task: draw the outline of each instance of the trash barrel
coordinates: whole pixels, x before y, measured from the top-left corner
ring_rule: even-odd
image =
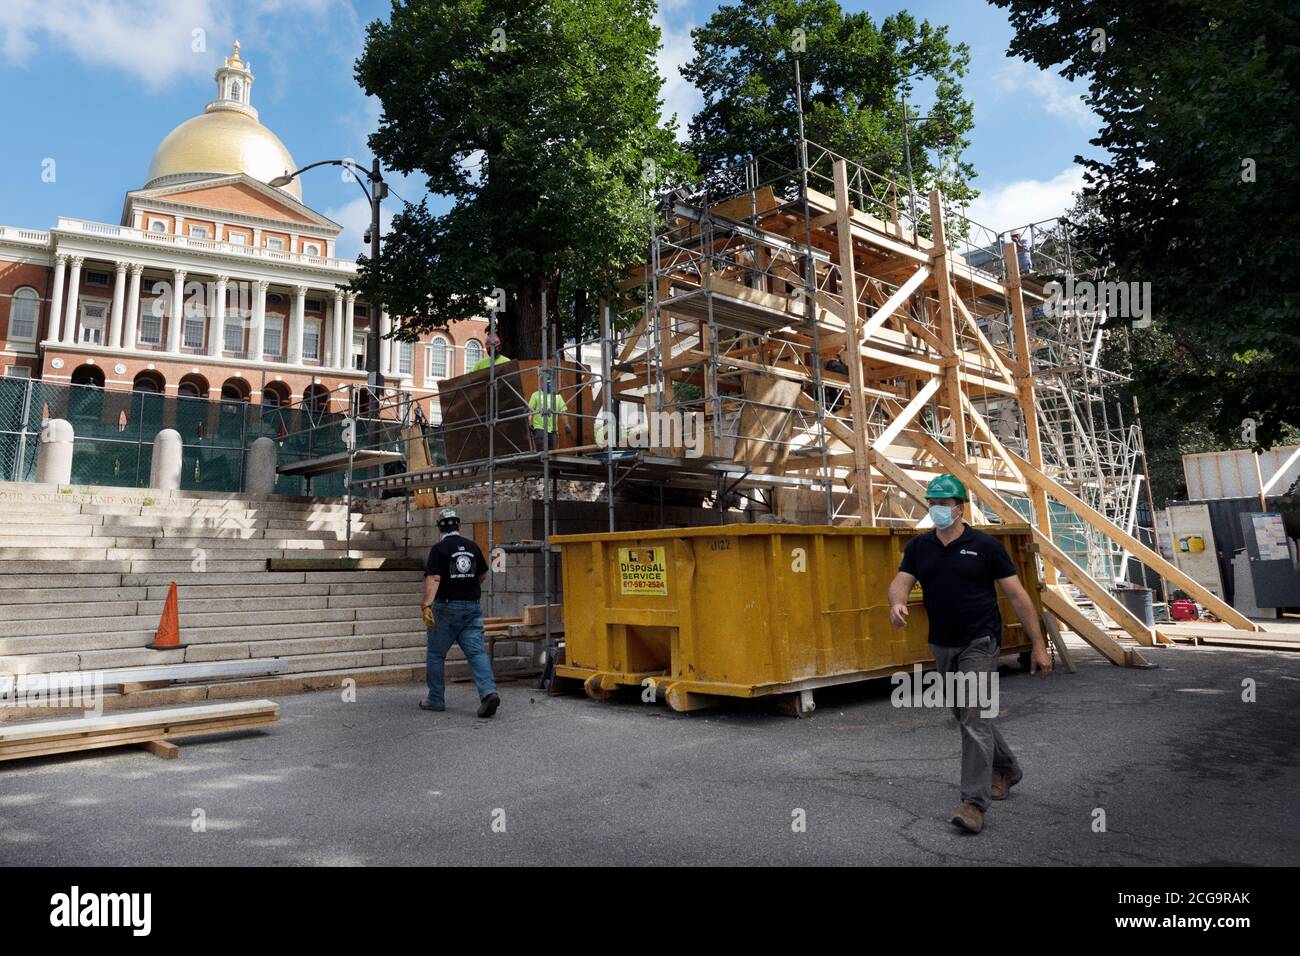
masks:
[[[556,536],[551,539],[562,555],[566,656],[555,676],[582,681],[588,696],[603,700],[621,687],[650,687],[676,711],[711,705],[720,697],[750,698],[809,693],[815,688],[888,675],[918,663],[930,664],[927,618],[918,587],[910,596],[908,625],[902,631],[891,626],[887,591],[907,542],[921,531],[905,529],[745,524],[711,527]],[[1040,605],[1038,572],[1031,532],[1026,525],[999,525],[980,528],[1002,540],[1035,605]],[[1002,652],[1012,654],[1031,647],[1015,613],[999,592],[1003,621]]]
[[[1111,589],[1118,601],[1147,627],[1153,627],[1155,623],[1153,600],[1153,589],[1144,587],[1119,587]]]

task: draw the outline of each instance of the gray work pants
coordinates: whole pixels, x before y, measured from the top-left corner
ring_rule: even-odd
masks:
[[[960,726],[962,737],[961,780],[961,800],[986,811],[991,801],[992,772],[997,769],[1014,775],[1020,772],[1017,760],[997,728],[992,717],[982,717],[978,706],[954,707],[953,712]],[[958,647],[946,647],[930,644],[929,648],[935,658],[937,673],[981,673],[996,674],[998,661],[998,645],[992,637],[984,637]]]

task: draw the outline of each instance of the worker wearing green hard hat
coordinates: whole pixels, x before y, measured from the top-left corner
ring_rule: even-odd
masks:
[[[896,576],[889,586],[890,619],[896,628],[908,628],[910,594],[919,582],[928,623],[928,643],[938,674],[995,688],[1004,623],[999,609],[998,588],[1013,608],[1031,642],[1031,671],[1051,672],[1051,665],[1035,608],[1006,549],[998,537],[970,528],[962,518],[969,495],[963,482],[952,474],[940,474],[929,482],[924,493],[933,530],[913,537],[906,546]],[[992,702],[958,706],[959,700],[949,700],[962,731],[961,804],[950,818],[953,826],[976,834],[984,828],[984,815],[993,800],[1004,800],[1023,775],[1018,761],[991,718],[997,714],[995,690]]]
[[[928,511],[931,520],[936,528],[942,531],[950,528],[961,519],[964,504],[970,499],[963,483],[953,475],[941,474],[930,481],[926,488],[926,499],[930,503]]]
[[[967,491],[963,483],[953,475],[947,474],[942,474],[929,481],[926,490],[926,499],[934,499],[953,498],[964,502],[970,500]]]

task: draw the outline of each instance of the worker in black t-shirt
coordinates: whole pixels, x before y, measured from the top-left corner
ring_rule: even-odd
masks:
[[[419,703],[422,710],[444,711],[444,658],[454,642],[459,644],[469,664],[480,698],[478,717],[491,718],[498,708],[500,700],[496,690],[491,662],[484,648],[484,622],[480,603],[481,583],[489,568],[477,543],[459,534],[459,517],[453,509],[447,508],[440,513],[437,523],[441,538],[430,550],[426,561],[423,609],[427,633],[427,653],[426,674],[429,695]]]
[[[1031,640],[1031,673],[1040,671],[1045,678],[1052,668],[1034,606],[1003,544],[995,537],[975,530],[963,522],[963,510],[968,497],[964,484],[952,475],[939,475],[928,484],[926,496],[935,530],[912,538],[906,547],[896,576],[889,587],[891,621],[898,629],[907,626],[909,593],[919,580],[929,621],[929,646],[940,675],[985,675],[986,682],[996,675],[1002,625],[995,585],[1000,586]],[[982,715],[981,707],[952,705],[962,731],[961,805],[950,820],[955,826],[972,833],[980,833],[990,801],[1004,799],[1023,775],[1018,762],[990,717]]]

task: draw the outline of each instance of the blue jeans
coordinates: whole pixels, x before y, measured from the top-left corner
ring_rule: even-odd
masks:
[[[427,647],[426,676],[429,700],[435,704],[443,704],[445,683],[444,670],[445,658],[453,643],[459,644],[468,662],[481,699],[496,691],[491,662],[484,648],[484,625],[482,611],[478,601],[443,601],[434,604],[435,627],[427,630]]]

